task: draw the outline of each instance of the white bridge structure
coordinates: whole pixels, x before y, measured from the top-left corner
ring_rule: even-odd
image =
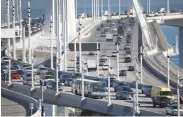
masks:
[[[61,65],[67,66],[65,61],[67,60],[66,55],[68,51],[67,48],[69,42],[81,41],[82,36],[87,36],[90,32],[93,27],[105,19],[102,13],[102,17],[99,17],[99,6],[97,0],[92,0],[92,18],[81,19],[77,20],[75,12],[75,0],[45,0],[45,20],[43,30],[32,36],[30,34],[30,0],[28,0],[29,21],[28,30],[29,34],[28,37],[25,37],[25,31],[22,26],[18,27],[15,26],[16,16],[21,25],[22,20],[21,15],[21,0],[13,0],[14,2],[16,1],[16,5],[12,5],[12,8],[10,0],[2,0],[2,2],[7,8],[1,12],[3,17],[7,17],[6,21],[8,22],[6,26],[5,22],[3,26],[5,28],[1,30],[2,36],[1,38],[6,38],[9,40],[8,45],[8,56],[12,49],[13,51],[13,59],[17,59],[16,54],[16,49],[23,49],[22,56],[23,54],[23,63],[26,59],[26,54],[25,50],[28,49],[29,55],[28,59],[29,59],[28,63],[32,64],[33,55],[32,52],[41,51],[46,51],[51,53],[51,58],[53,58],[53,50],[56,52],[56,63],[58,64],[56,67],[56,79],[57,83],[56,88],[56,92],[48,91],[46,90],[43,95],[47,95],[45,96],[45,100],[54,104],[64,105],[76,107],[83,109],[88,109],[103,113],[114,115],[121,115],[125,113],[121,111],[127,111],[132,112],[133,109],[132,106],[127,106],[115,104],[111,105],[110,101],[95,100],[87,98],[82,100],[81,96],[77,96],[63,92],[58,94],[58,71],[62,68]],[[156,46],[151,43],[155,40],[150,36],[150,30],[148,26],[149,23],[155,21],[162,24],[177,26],[179,27],[179,40],[180,66],[183,68],[183,32],[183,14],[170,15],[154,17],[145,17],[142,10],[141,6],[137,0],[132,0],[136,12],[136,16],[140,25],[145,42],[146,40],[147,51],[152,51],[156,50]],[[11,82],[9,86],[3,82],[3,88],[9,88],[13,90],[26,93],[29,97],[40,98],[40,89],[36,89],[32,90],[31,87],[24,86],[20,86],[17,84],[12,84],[13,87],[11,87]],[[10,10],[14,13],[13,21],[10,21]],[[16,43],[15,40],[16,36],[20,38],[20,42]],[[10,39],[14,40],[13,41],[13,48],[10,44]],[[10,27],[11,22],[13,22],[13,28]],[[82,97],[84,94],[84,89],[82,89]],[[145,113],[149,112],[146,110],[141,110]],[[77,32],[77,27],[82,28]],[[40,50],[39,46],[45,49]],[[96,105],[102,108],[95,108]],[[178,21],[180,22],[174,22],[174,20]],[[15,11],[19,11],[15,14]],[[51,61],[53,64],[53,59]],[[18,1],[20,2],[18,5]],[[13,10],[11,9],[16,8]],[[64,52],[64,54],[61,53]]]

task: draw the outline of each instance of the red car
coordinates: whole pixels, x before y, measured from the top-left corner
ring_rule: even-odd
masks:
[[[18,73],[12,73],[11,75],[12,79],[21,79],[22,77],[22,75]]]

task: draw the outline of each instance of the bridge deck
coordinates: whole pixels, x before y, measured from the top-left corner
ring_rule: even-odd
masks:
[[[2,97],[1,98],[1,116],[26,116],[26,109],[20,104],[9,99]]]

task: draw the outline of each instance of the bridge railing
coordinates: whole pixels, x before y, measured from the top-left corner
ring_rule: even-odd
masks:
[[[12,98],[16,100],[20,100],[20,101],[25,103],[29,105],[31,102],[33,105],[34,109],[33,113],[34,112],[31,116],[32,117],[40,117],[41,115],[41,106],[37,100],[33,98],[28,96],[14,91],[1,87],[1,92],[2,96],[9,97],[14,97]],[[29,111],[27,109],[26,107],[26,111]]]

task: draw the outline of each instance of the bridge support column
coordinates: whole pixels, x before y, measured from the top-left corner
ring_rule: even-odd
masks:
[[[179,27],[179,54],[180,52],[179,57],[179,65],[182,69],[183,67],[183,45],[182,47],[183,43],[183,27]]]

